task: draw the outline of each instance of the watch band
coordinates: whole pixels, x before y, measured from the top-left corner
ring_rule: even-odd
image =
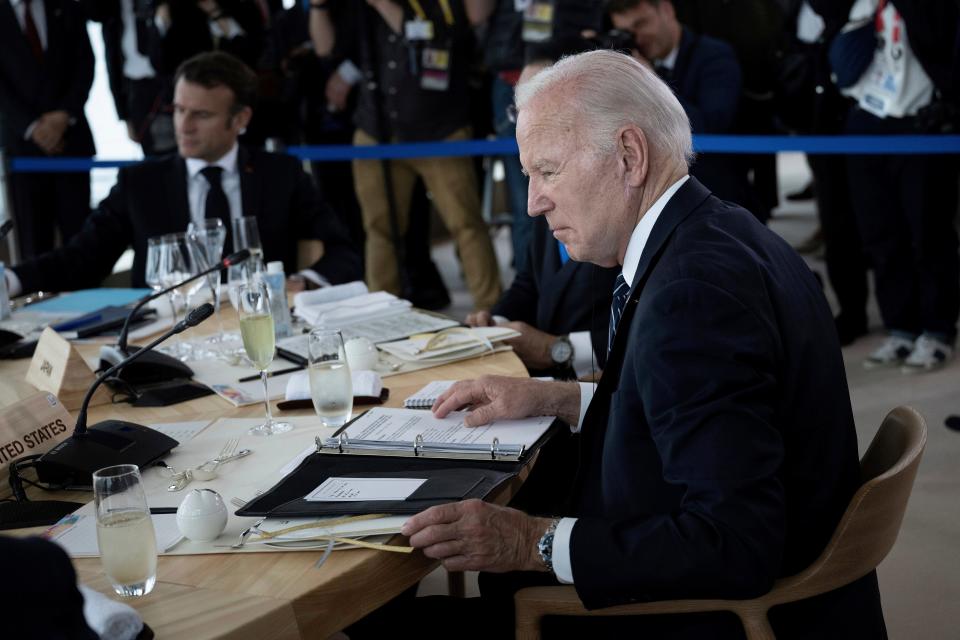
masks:
[[[557,527],[561,518],[554,518],[538,542],[538,551],[541,560],[544,566],[549,572],[553,572],[553,543]]]

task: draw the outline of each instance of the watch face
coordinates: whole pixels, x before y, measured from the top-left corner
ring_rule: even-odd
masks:
[[[563,364],[568,362],[572,359],[573,349],[569,341],[564,339],[556,340],[551,347],[551,359],[558,364]]]

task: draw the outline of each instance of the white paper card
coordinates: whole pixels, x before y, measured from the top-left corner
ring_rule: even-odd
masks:
[[[399,478],[366,478],[344,477],[330,477],[304,498],[308,501],[327,502],[343,502],[389,500],[404,500],[413,494],[427,479]]]

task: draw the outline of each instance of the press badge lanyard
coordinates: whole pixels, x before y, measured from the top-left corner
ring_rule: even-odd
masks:
[[[420,85],[422,89],[436,91],[445,91],[449,88],[450,80],[450,64],[451,52],[450,47],[424,46],[421,53],[420,76]],[[407,22],[405,26],[405,34],[408,40],[412,41],[421,40],[434,40],[434,35],[433,23],[427,17],[419,0],[409,0],[410,5],[416,15],[415,19]],[[455,20],[449,0],[438,0],[448,29],[454,26]]]

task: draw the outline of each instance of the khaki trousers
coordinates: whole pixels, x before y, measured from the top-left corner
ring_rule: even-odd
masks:
[[[405,236],[408,227],[410,202],[417,177],[421,177],[431,194],[440,216],[455,242],[463,265],[466,283],[477,309],[489,309],[499,298],[501,287],[498,266],[487,226],[482,217],[476,177],[471,159],[467,157],[436,157],[391,160],[391,170],[400,236]],[[400,278],[392,235],[381,160],[353,160],[354,185],[361,209],[366,238],[366,280],[371,291],[384,290],[397,295],[401,294]],[[354,134],[354,145],[372,145],[378,142],[359,128]],[[446,140],[462,140],[470,138],[470,128],[463,128],[450,135]]]

